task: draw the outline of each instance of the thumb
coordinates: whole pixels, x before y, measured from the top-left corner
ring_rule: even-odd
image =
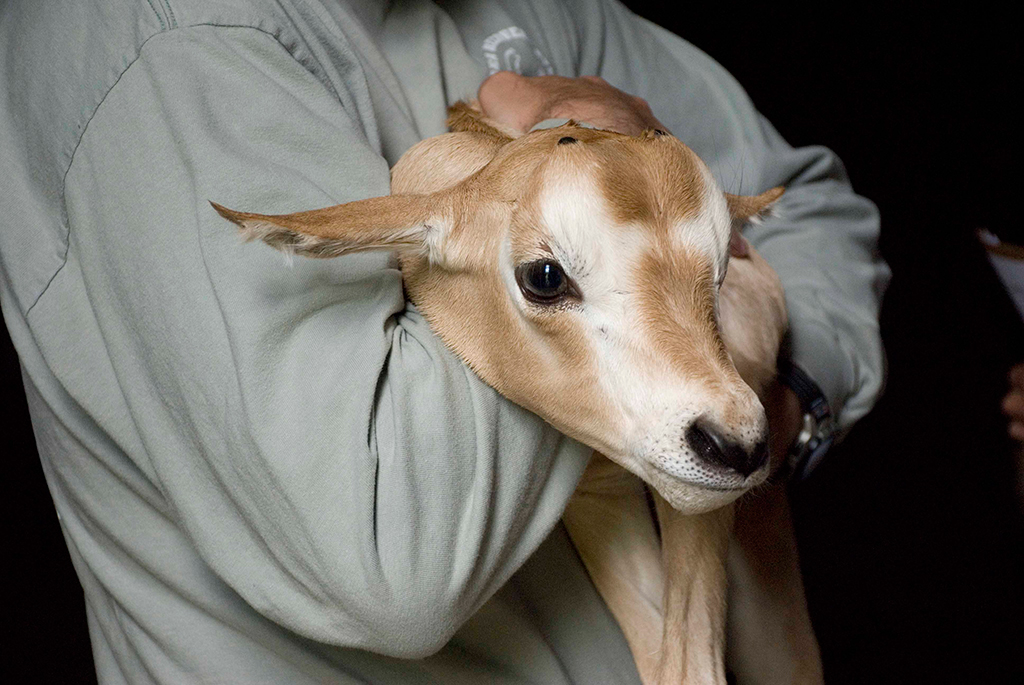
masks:
[[[482,82],[478,92],[478,99],[484,114],[489,118],[523,132],[528,130],[539,121],[539,115],[543,102],[539,94],[527,78],[510,71],[500,71],[490,76]]]

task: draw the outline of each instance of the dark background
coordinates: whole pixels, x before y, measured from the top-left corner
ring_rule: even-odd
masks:
[[[882,252],[895,273],[881,316],[890,369],[887,392],[873,413],[859,424],[809,481],[794,489],[793,500],[809,601],[829,683],[1023,683],[1024,523],[1012,490],[1011,448],[998,407],[1010,364],[1024,360],[1024,330],[971,233],[982,225],[1023,243],[1011,155],[1020,154],[1019,111],[1011,102],[1020,92],[1020,39],[1013,33],[1016,23],[969,4],[944,13],[894,3],[898,10],[880,11],[862,5],[812,12],[760,4],[754,9],[687,5],[686,14],[668,15],[661,3],[631,2],[627,5],[701,47],[730,70],[783,135],[794,145],[825,144],[840,153],[858,191],[878,203],[883,216]],[[5,670],[32,684],[94,682],[82,598],[35,453],[16,358],[5,335],[0,359],[7,410],[2,447],[8,547],[5,566],[9,599],[3,637]]]

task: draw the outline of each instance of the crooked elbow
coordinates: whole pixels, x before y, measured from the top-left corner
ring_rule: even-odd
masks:
[[[404,602],[396,602],[387,607],[378,608],[369,642],[364,648],[383,655],[405,659],[420,659],[434,655],[445,646],[468,616],[464,615],[449,603],[411,600]]]

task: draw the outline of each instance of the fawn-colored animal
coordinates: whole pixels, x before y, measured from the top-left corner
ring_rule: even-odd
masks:
[[[461,103],[450,110],[449,132],[412,147],[392,169],[392,195],[296,214],[271,216],[214,208],[241,228],[243,235],[297,255],[328,257],[379,249],[398,251],[407,293],[445,343],[490,386],[597,451],[563,518],[596,586],[623,629],[644,683],[724,683],[726,560],[732,523],[732,502],[768,476],[766,416],[757,394],[774,376],[774,364],[787,321],[778,277],[736,231],[745,220],[762,215],[783,192],[779,187],[753,197],[724,194],[698,156],[674,136],[652,129],[637,138],[573,124],[522,134],[492,123],[471,107]],[[658,519],[652,519],[647,487]]]

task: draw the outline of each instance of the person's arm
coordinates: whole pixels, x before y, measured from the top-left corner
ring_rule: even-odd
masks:
[[[386,255],[366,254],[327,260],[285,259],[263,244],[245,244],[207,202],[211,199],[243,210],[284,213],[389,193],[388,164],[368,143],[355,115],[272,36],[253,28],[202,26],[163,33],[149,40],[91,118],[66,179],[72,268],[79,269],[145,453],[132,455],[145,473],[152,473],[174,516],[214,571],[247,602],[273,621],[314,640],[404,657],[419,657],[435,651],[530,555],[558,520],[591,451],[559,435],[535,416],[501,398],[446,350],[403,296],[401,277]]]
[[[791,148],[759,113],[736,81],[707,55],[675,35],[636,16],[614,0],[574,0],[565,13],[577,22],[579,35],[578,75],[597,75],[626,92],[646,99],[655,115],[673,133],[695,150],[709,165],[727,192],[753,194],[781,184],[787,188],[774,216],[746,230],[748,237],[779,274],[786,289],[791,328],[793,360],[822,388],[842,429],[847,429],[870,410],[881,391],[884,377],[884,356],[878,328],[878,309],[890,272],[877,253],[879,218],[874,204],[853,192],[840,159],[824,147]]]

